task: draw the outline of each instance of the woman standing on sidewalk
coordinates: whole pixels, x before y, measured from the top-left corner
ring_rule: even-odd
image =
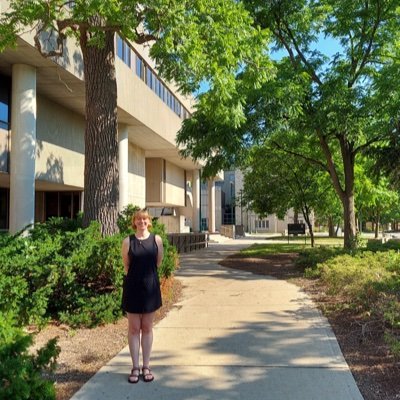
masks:
[[[140,346],[142,350],[143,362],[142,371],[144,383],[153,381],[154,377],[150,368],[150,357],[153,340],[153,324],[155,312],[162,305],[160,285],[157,270],[163,260],[163,244],[160,236],[149,232],[151,226],[151,218],[146,209],[136,211],[132,219],[132,225],[136,232],[123,240],[121,250],[125,273],[123,288],[122,306],[128,317],[128,342],[133,365],[128,381],[132,383],[138,383],[140,374],[139,360]]]

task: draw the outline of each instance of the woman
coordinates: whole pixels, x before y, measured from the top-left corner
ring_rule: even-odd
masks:
[[[150,357],[153,339],[153,322],[156,310],[162,306],[160,285],[157,270],[163,260],[163,244],[160,236],[150,233],[149,229],[152,225],[150,216],[146,210],[138,210],[132,218],[132,225],[136,233],[125,238],[122,243],[122,256],[125,272],[122,303],[123,309],[127,314],[128,320],[128,342],[133,365],[128,381],[132,383],[138,383],[140,375],[139,358],[140,346],[142,350],[143,362],[142,371],[144,383],[153,381],[154,377],[150,368]]]

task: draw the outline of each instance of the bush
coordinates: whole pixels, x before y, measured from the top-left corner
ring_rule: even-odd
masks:
[[[384,243],[383,244],[381,240],[375,239],[369,239],[367,243],[367,250],[375,252],[379,252],[391,250],[395,250],[399,251],[400,249],[400,241],[395,239],[391,239]]]
[[[355,255],[343,254],[326,260],[311,270],[314,276],[318,275],[328,288],[328,292],[335,295],[340,295],[347,305],[381,321],[385,329],[385,339],[396,357],[400,357],[400,342],[399,338],[400,322],[400,254],[396,251],[390,251],[373,253],[369,251],[359,252]]]
[[[124,273],[120,250],[123,238],[128,234],[134,232],[127,225],[128,220],[130,226],[131,214],[139,208],[130,205],[120,218],[119,225],[127,229],[122,233],[107,237],[102,237],[99,224],[94,221],[88,228],[82,229],[80,220],[74,221],[57,218],[52,219],[45,223],[36,225],[30,232],[28,237],[5,235],[0,235],[0,312],[6,313],[13,311],[18,318],[18,325],[34,324],[43,325],[52,317],[73,326],[93,326],[114,321],[122,316],[121,301],[121,291]],[[169,245],[163,224],[154,221],[152,231],[162,237],[165,251],[163,262],[158,271],[160,278],[167,278],[173,273],[178,263],[178,257],[175,248]]]
[[[13,318],[10,314],[6,314],[0,313],[0,324],[3,328],[0,332],[0,379],[1,383],[0,390],[0,399],[28,400],[55,400],[55,389],[53,383],[43,378],[43,374],[54,370],[56,359],[61,349],[57,345],[57,339],[52,339],[34,355],[30,354],[28,350],[32,343],[33,339],[32,335],[25,334],[21,329],[16,327]]]
[[[345,250],[342,248],[334,247],[320,246],[322,247],[305,249],[299,252],[299,255],[295,262],[297,266],[305,270],[305,276],[311,278],[319,276],[320,272],[317,268],[317,265],[341,254],[345,254]]]

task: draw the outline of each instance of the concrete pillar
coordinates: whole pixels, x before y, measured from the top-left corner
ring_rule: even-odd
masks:
[[[36,69],[30,66],[21,64],[15,64],[12,68],[11,135],[10,176],[10,216],[9,227],[10,233],[15,233],[27,226],[34,223],[35,199],[35,169],[36,147],[36,122],[37,110],[36,87]]]
[[[216,229],[215,224],[215,211],[216,207],[215,194],[215,181],[209,179],[208,184],[208,229],[210,233],[214,233]]]
[[[129,201],[129,175],[128,171],[129,163],[129,153],[128,130],[128,126],[121,124],[118,127],[119,151],[119,211],[121,211],[128,205]]]
[[[199,232],[200,230],[200,171],[198,170],[193,170],[192,194],[193,198],[193,209],[192,224],[192,228],[194,232]]]

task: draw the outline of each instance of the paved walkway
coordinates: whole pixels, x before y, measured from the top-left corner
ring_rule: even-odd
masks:
[[[131,365],[128,347],[105,366],[73,396],[72,400],[114,400],[125,399],[150,400],[363,400],[328,323],[305,294],[297,287],[280,280],[224,268],[218,265],[219,260],[251,244],[252,240],[242,239],[210,244],[209,248],[181,256],[181,267],[177,275],[183,284],[183,298],[177,305],[154,329],[154,342],[152,356],[152,366],[156,379],[151,383],[128,384],[127,378]]]

